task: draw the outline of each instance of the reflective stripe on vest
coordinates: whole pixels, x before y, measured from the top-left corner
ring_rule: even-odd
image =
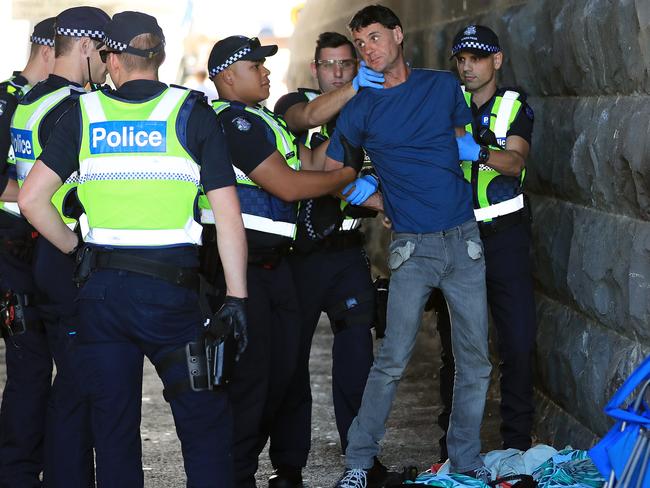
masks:
[[[291,221],[275,220],[266,216],[253,213],[247,209],[246,191],[265,191],[236,166],[232,165],[236,177],[242,210],[242,220],[246,229],[286,237],[290,239],[295,238],[297,227],[297,205],[282,201],[270,194],[270,198],[275,199],[282,205],[295,207]],[[274,114],[261,107],[247,107],[243,110],[256,116],[269,126],[274,133],[276,148],[283,156],[288,166],[295,171],[300,170],[301,164],[298,155],[298,150],[295,138],[282,121],[278,120]],[[206,197],[202,195],[199,201],[202,223],[215,223],[215,217]],[[215,100],[212,106],[217,116],[230,107],[230,102]],[[271,208],[262,209],[269,214],[273,213]]]
[[[191,91],[170,87],[153,99],[140,102],[134,102],[113,98],[101,92],[94,92],[81,96],[82,132],[78,194],[87,214],[87,223],[83,221],[84,241],[102,245],[134,247],[159,247],[201,243],[202,226],[194,220],[194,207],[200,185],[200,168],[180,142],[176,130],[179,113]]]
[[[17,184],[21,187],[33,167],[37,157],[43,151],[39,137],[40,125],[47,115],[74,92],[85,92],[82,88],[75,86],[66,86],[51,92],[29,103],[19,103],[13,116],[10,131],[14,159],[11,163],[16,165]],[[74,228],[77,220],[63,216],[64,201],[67,196],[77,185],[77,173],[73,172],[53,195],[51,201],[68,227]],[[11,214],[20,215],[19,209],[15,207],[8,210]]]
[[[505,215],[499,210],[476,213],[477,209],[488,208],[501,202],[491,202],[488,195],[488,188],[493,180],[498,177],[511,179],[512,185],[512,193],[520,195],[525,175],[525,168],[519,178],[504,175],[487,165],[469,161],[462,161],[461,165],[465,178],[472,186],[476,219],[484,221],[495,217],[486,217],[486,215],[496,214]],[[520,94],[515,91],[509,90],[500,95],[495,96],[490,109],[489,129],[494,133],[499,144],[498,146],[490,146],[490,150],[504,150],[508,131],[512,123],[523,105],[519,100]],[[463,86],[463,93],[467,104],[471,109],[471,93],[467,92]],[[466,132],[473,133],[473,128],[471,123],[465,126]],[[516,200],[515,197],[509,200]]]

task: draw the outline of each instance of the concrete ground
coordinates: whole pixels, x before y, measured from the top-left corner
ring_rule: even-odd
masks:
[[[440,402],[438,392],[437,372],[439,364],[439,341],[428,329],[421,331],[413,358],[400,385],[392,414],[389,420],[381,460],[392,469],[401,471],[402,466],[415,465],[421,470],[425,469],[438,459],[438,439],[440,432],[436,423]],[[332,487],[344,469],[334,419],[331,395],[331,357],[332,336],[327,319],[323,316],[316,333],[312,353],[311,364],[314,405],[312,437],[312,451],[304,474],[306,487]],[[170,411],[161,394],[162,385],[151,365],[146,363],[143,393],[142,426],[143,465],[145,476],[145,488],[177,488],[185,485],[179,441],[176,436]],[[499,449],[498,420],[498,407],[493,388],[490,393],[483,430],[483,450]],[[262,453],[257,479],[260,487],[266,486],[266,480],[272,471],[267,454]],[[0,368],[0,381],[4,382],[4,356]]]

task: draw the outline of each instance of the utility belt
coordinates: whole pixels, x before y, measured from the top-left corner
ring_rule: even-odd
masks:
[[[44,327],[40,321],[27,321],[25,311],[26,307],[32,307],[36,304],[34,298],[31,294],[17,293],[10,290],[5,290],[0,296],[0,317],[2,328],[2,334],[9,337],[16,336],[23,334],[28,330],[32,330],[38,332],[44,332]]]
[[[119,252],[101,250],[92,246],[84,246],[76,255],[76,264],[73,278],[78,287],[82,286],[95,269],[113,269],[127,271],[163,280],[198,292],[200,283],[200,276],[197,268],[185,268],[174,266],[140,257]]]
[[[248,265],[257,266],[266,269],[275,269],[280,263],[289,253],[289,246],[284,247],[249,250],[248,259]]]
[[[523,223],[530,223],[532,220],[532,214],[530,210],[530,206],[528,202],[528,198],[522,194],[521,197],[523,206],[519,210],[495,217],[489,222],[478,221],[478,226],[480,231],[481,237],[489,237],[510,228]]]

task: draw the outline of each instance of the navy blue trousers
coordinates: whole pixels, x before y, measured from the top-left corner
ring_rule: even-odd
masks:
[[[295,285],[286,259],[282,259],[278,265],[270,269],[255,265],[249,265],[247,274],[248,290],[248,346],[235,367],[229,391],[234,413],[234,442],[233,449],[235,468],[235,487],[240,488],[255,488],[255,476],[258,466],[258,458],[275,427],[277,419],[282,413],[289,385],[296,368],[300,331],[300,313]]]
[[[73,361],[75,373],[91,408],[92,430],[95,445],[97,485],[103,488],[137,488],[143,486],[140,432],[143,362],[146,355],[156,367],[164,356],[200,338],[202,320],[196,292],[164,281],[125,271],[97,270],[80,290],[78,298],[80,325]],[[232,422],[230,406],[225,391],[193,391],[189,390],[171,399],[170,404],[182,450],[188,488],[232,488]],[[167,387],[188,377],[187,365],[178,363],[166,371],[161,379]]]
[[[38,237],[36,244],[33,262],[33,275],[38,297],[37,307],[47,335],[51,354],[55,362],[57,371],[47,405],[47,414],[45,444],[44,484],[45,488],[86,488],[94,486],[94,468],[88,404],[82,396],[74,374],[72,360],[79,324],[75,299],[78,291],[72,280],[74,264],[73,258],[62,253],[44,238]]]
[[[29,488],[42,486],[39,477],[43,467],[43,450],[47,402],[50,394],[52,375],[52,359],[48,342],[48,336],[41,330],[36,329],[41,326],[38,312],[35,307],[26,307],[25,318],[34,326],[21,335],[10,336],[3,330],[6,349],[5,354],[7,379],[4,387],[0,412],[0,488],[21,487]],[[33,282],[31,265],[3,252],[0,256],[0,289],[35,296],[35,287]]]
[[[298,366],[282,409],[277,418],[271,439],[270,456],[274,467],[284,466],[305,467],[311,446],[311,423],[312,401],[310,383],[309,362],[312,338],[322,312],[330,312],[333,307],[350,298],[366,295],[375,296],[368,263],[363,247],[357,246],[345,250],[335,251],[319,251],[291,256],[290,262],[299,297],[301,310],[301,336]],[[347,444],[347,432],[360,406],[367,377],[373,361],[373,345],[371,332],[374,303],[372,299],[358,305],[340,316],[329,315],[330,321],[343,320],[346,326],[335,333],[332,354],[332,388],[335,416],[343,453]]]
[[[531,433],[534,413],[533,394],[533,357],[536,334],[536,319],[533,282],[530,255],[530,224],[522,223],[482,239],[485,252],[488,303],[497,333],[497,342],[500,361],[501,417],[501,434],[504,448],[526,450],[531,447]],[[439,426],[447,432],[453,389],[454,364],[451,349],[450,323],[446,306],[441,294],[437,289],[432,299],[438,318],[437,326],[440,334],[443,350],[440,374],[441,398],[443,402],[443,411],[439,417]],[[447,458],[445,437],[441,441],[441,457]]]

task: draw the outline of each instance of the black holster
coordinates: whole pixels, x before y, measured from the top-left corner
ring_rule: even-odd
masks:
[[[95,266],[95,249],[90,246],[82,246],[77,252],[75,256],[75,263],[73,277],[73,281],[78,288],[82,287],[89,278]]]
[[[16,293],[10,290],[5,290],[0,297],[0,319],[2,323],[2,330],[9,336],[17,336],[25,333],[28,328],[38,328],[38,324],[27,322],[25,314],[25,308],[33,305],[33,301],[28,294]]]

